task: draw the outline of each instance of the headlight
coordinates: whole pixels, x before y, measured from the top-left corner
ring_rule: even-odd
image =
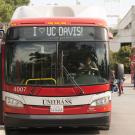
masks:
[[[15,99],[13,98],[7,97],[6,96],[5,101],[8,106],[16,107],[23,108],[24,106],[22,102]]]
[[[93,101],[90,105],[93,106],[99,106],[108,104],[110,100],[110,97],[104,97]]]

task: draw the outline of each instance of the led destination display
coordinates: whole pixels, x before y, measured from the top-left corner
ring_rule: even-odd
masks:
[[[32,31],[34,32],[33,35],[33,36],[37,37],[35,36],[38,36],[38,34],[42,34],[46,36],[50,36],[48,37],[52,36],[54,37],[57,36],[70,36],[68,37],[73,36],[74,37],[79,36],[83,36],[83,27],[33,27],[34,30]]]
[[[33,26],[35,27],[21,27],[11,28],[10,31],[7,36],[8,40],[15,40],[26,41],[30,40],[51,41],[103,41],[107,40],[107,30],[105,28],[99,27],[95,27],[77,26],[60,26],[62,27],[55,26],[39,27]]]

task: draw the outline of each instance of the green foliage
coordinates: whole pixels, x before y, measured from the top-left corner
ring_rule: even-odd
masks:
[[[26,4],[30,3],[29,2],[29,0],[0,0],[0,22],[9,22],[10,19],[13,13],[16,8],[16,7]]]
[[[128,73],[130,72],[130,66],[131,60],[130,62],[131,51],[131,47],[129,46],[125,46],[121,47],[118,53],[117,59],[118,57],[118,62],[124,64],[125,72]]]
[[[114,69],[114,66],[117,62],[118,64],[117,56],[117,52],[112,52],[111,49],[109,55],[110,53],[110,63],[111,69]]]
[[[131,47],[129,46],[124,46],[120,48],[119,51],[114,53],[110,51],[110,58],[111,68],[113,69],[115,64],[120,63],[124,64],[125,73],[130,73],[130,61],[131,51]]]

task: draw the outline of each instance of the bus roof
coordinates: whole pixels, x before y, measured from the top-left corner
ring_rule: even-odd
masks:
[[[96,25],[105,26],[107,25],[106,20],[106,16],[105,12],[103,8],[86,6],[82,6],[78,5],[74,6],[66,6],[49,5],[45,6],[22,6],[17,8],[14,13],[12,17],[11,22],[12,26],[18,26],[41,25],[91,25]]]

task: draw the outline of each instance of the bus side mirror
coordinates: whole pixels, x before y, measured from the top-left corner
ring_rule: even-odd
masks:
[[[1,40],[4,36],[4,30],[2,29],[0,29],[0,38]]]

